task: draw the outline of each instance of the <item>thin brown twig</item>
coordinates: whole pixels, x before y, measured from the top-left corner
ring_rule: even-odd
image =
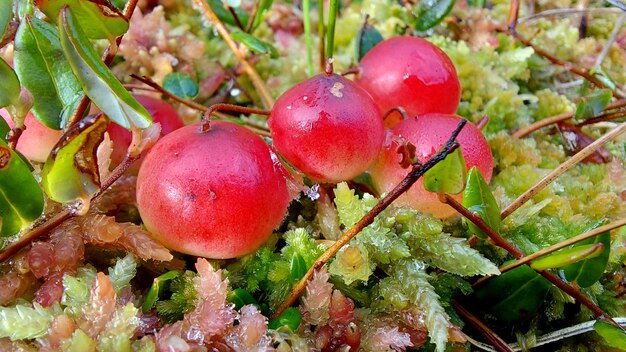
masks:
[[[588,125],[595,124],[600,122],[611,121],[616,119],[621,118],[626,116],[626,110],[623,110],[619,111],[602,114],[593,118],[590,118],[580,122],[580,123],[576,124],[577,127],[580,127]]]
[[[519,129],[512,134],[515,137],[522,138],[536,131],[549,125],[568,120],[575,116],[573,111],[569,113],[565,113],[549,117],[538,121],[525,127]],[[605,111],[626,107],[626,99],[622,99],[614,102],[608,105],[605,109]]]
[[[509,31],[514,32],[516,31],[516,27],[518,22],[520,3],[519,0],[512,0],[511,3],[509,10],[508,21],[508,25]]]
[[[584,78],[599,88],[608,88],[600,79],[589,73],[589,70],[577,67],[577,66],[569,62],[562,60],[551,53],[533,44],[532,41],[522,36],[514,30],[508,30],[507,32],[514,38],[524,45],[533,49],[535,53],[545,58],[553,64],[563,67],[572,73]],[[623,95],[615,90],[611,90],[613,96],[618,99],[626,98]]]
[[[614,8],[586,8],[582,9],[570,8],[560,8],[558,9],[551,9],[547,10],[528,16],[519,19],[517,23],[524,23],[536,20],[543,17],[556,16],[575,14],[584,13],[589,14],[593,13],[614,14],[620,14],[624,11]]]
[[[256,114],[262,115],[269,116],[270,112],[266,110],[260,109],[250,108],[231,104],[219,103],[211,105],[204,113],[202,119],[202,131],[207,133],[210,129],[210,121],[211,115],[218,111],[227,111],[243,113]]]
[[[274,106],[274,101],[265,84],[254,68],[254,67],[249,64],[244,55],[239,49],[236,43],[233,39],[225,26],[210,7],[206,1],[202,0],[193,0],[194,4],[198,7],[204,16],[210,21],[217,31],[222,37],[231,50],[235,55],[247,74],[250,78],[254,86],[258,92],[265,107],[270,109]]]
[[[467,322],[474,328],[484,336],[487,340],[497,351],[504,352],[511,352],[513,351],[503,339],[499,337],[496,333],[487,326],[478,318],[474,315],[457,301],[452,299],[451,303],[457,313]]]
[[[237,25],[241,30],[245,32],[246,30],[239,18],[239,17],[233,7],[226,5],[229,11],[232,15]]]
[[[608,142],[616,138],[626,130],[626,122],[623,122],[611,131],[605,134],[589,145],[581,150],[563,163],[543,178],[532,187],[521,195],[506,207],[501,213],[501,219],[505,218],[524,204],[535,195],[552,182],[562,174],[599,149]]]
[[[44,221],[39,223],[23,235],[16,241],[11,243],[0,252],[0,263],[4,262],[36,240],[44,236],[68,219],[78,215],[76,211],[69,207],[62,208],[62,210],[48,218]],[[108,176],[103,182],[100,189],[91,199],[91,201],[95,200],[117,180],[128,168],[135,161],[140,157],[136,156],[127,156],[124,161],[117,166]]]
[[[274,318],[280,316],[284,310],[293,305],[305,289],[307,285],[308,280],[313,276],[314,272],[322,267],[342,248],[363,229],[372,223],[377,215],[387,208],[390,204],[407,190],[426,172],[459,147],[455,140],[467,121],[463,119],[454,131],[442,149],[430,159],[421,165],[414,165],[405,178],[384,197],[368,212],[355,224],[349,229],[330,247],[319,257],[306,273],[294,287],[289,295],[278,308],[273,315]]]

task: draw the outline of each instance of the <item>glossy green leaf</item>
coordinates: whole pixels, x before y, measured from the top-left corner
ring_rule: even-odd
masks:
[[[292,332],[296,332],[301,323],[302,315],[298,309],[293,307],[289,307],[277,318],[269,321],[268,328],[271,329],[276,330],[283,326],[287,326]]]
[[[79,199],[89,200],[93,194],[100,189],[100,181],[97,162],[97,148],[104,138],[108,123],[105,116],[100,114],[85,118],[66,132],[62,139],[52,151],[42,170],[42,185],[49,198],[57,202],[63,203]]]
[[[622,351],[626,351],[626,332],[622,329],[615,326],[606,321],[598,319],[593,327],[596,332],[603,338],[605,343],[609,346],[617,349]]]
[[[153,279],[153,282],[148,292],[145,297],[144,302],[141,309],[145,312],[150,311],[154,306],[156,302],[159,298],[160,293],[162,292],[163,286],[173,279],[180,275],[180,271],[170,271]]]
[[[229,302],[235,304],[235,310],[240,310],[243,306],[251,304],[259,306],[257,302],[250,293],[246,290],[241,288],[237,288],[230,293],[227,298]]]
[[[369,24],[365,23],[359,31],[357,35],[356,46],[356,54],[359,61],[366,55],[368,51],[383,40],[381,33],[375,28]]]
[[[14,104],[19,101],[20,89],[20,83],[16,74],[14,70],[0,57],[0,107],[3,107]]]
[[[184,99],[188,99],[193,98],[198,94],[199,90],[198,84],[186,73],[175,72],[167,75],[164,79],[162,86],[164,89],[173,94]]]
[[[295,254],[292,259],[290,265],[290,275],[291,279],[295,282],[301,279],[306,273],[308,269],[305,261],[303,257],[299,254]]]
[[[256,29],[263,21],[265,17],[265,15],[270,8],[273,2],[273,0],[260,0],[258,3],[257,8],[254,19],[253,18],[252,30]]]
[[[487,313],[505,322],[513,322],[523,320],[532,317],[543,303],[551,286],[550,282],[538,274],[528,266],[521,266],[516,268],[490,280],[486,283],[476,289],[473,295],[478,301]]]
[[[582,260],[590,259],[596,257],[601,254],[604,249],[604,245],[602,243],[598,243],[568,248],[564,249],[532,261],[531,266],[533,269],[538,271],[557,268],[576,263]]]
[[[61,45],[73,71],[77,77],[85,92],[98,108],[103,112],[114,122],[128,129],[132,126],[143,129],[148,127],[151,123],[151,117],[147,110],[133,98],[102,61],[85,35],[69,9],[66,8],[60,12],[60,37]]]
[[[35,117],[45,125],[54,129],[61,129],[67,119],[82,96],[82,89],[68,62],[63,54],[56,27],[38,18],[27,15],[21,23],[16,35],[14,61],[16,70],[23,85],[36,97],[32,110]]]
[[[10,128],[6,121],[2,118],[0,118],[0,139],[6,142],[6,138],[8,133],[10,130]]]
[[[431,192],[457,194],[463,191],[465,187],[466,173],[467,167],[460,148],[457,148],[454,152],[450,154],[442,161],[438,163],[424,174],[423,179],[423,184],[425,189]]]
[[[591,286],[600,279],[606,268],[608,263],[610,251],[610,232],[606,232],[599,235],[573,245],[571,248],[575,248],[588,245],[593,245],[601,243],[604,245],[604,248],[598,256],[580,261],[562,268],[566,279],[571,282],[577,282],[578,286],[585,288]],[[601,225],[603,223],[599,222],[588,228],[587,228],[585,232],[589,231]]]
[[[449,13],[452,9],[456,1],[457,0],[424,0],[419,3],[416,14],[417,18],[414,24],[414,28],[419,31],[425,31],[439,24]]]
[[[589,71],[589,75],[590,74],[594,76],[608,88],[613,91],[617,89],[617,86],[615,82],[601,66],[597,66],[595,67]]]
[[[0,0],[0,41],[3,39],[11,21],[13,14],[13,0]]]
[[[486,0],[468,0],[467,3],[469,6],[474,7],[484,8],[486,4]]]
[[[277,50],[270,44],[259,39],[250,34],[247,33],[240,30],[236,30],[231,33],[232,38],[236,41],[244,45],[249,49],[254,52],[260,54],[269,54],[271,58],[277,58],[279,54]]]
[[[498,232],[501,224],[500,209],[496,200],[478,168],[474,167],[468,173],[467,184],[463,194],[462,205],[473,213],[477,213],[483,221],[489,225],[494,230]],[[467,222],[469,228],[472,233],[481,238],[485,238],[486,234],[479,228],[470,221]]]
[[[43,194],[39,185],[32,174],[30,169],[24,160],[17,155],[13,150],[9,148],[5,141],[0,139],[0,237],[4,237],[14,235],[39,217],[42,213],[44,205],[44,201]]]
[[[107,0],[35,0],[36,6],[51,19],[55,22],[59,17],[59,13],[64,6],[68,6],[76,17],[78,23],[83,29],[87,37],[94,39],[106,39],[113,40],[127,31],[129,26],[128,22],[121,12]]]
[[[219,0],[207,0],[207,2],[218,18],[223,22],[232,26],[238,26],[237,22],[235,18],[231,12],[225,7],[223,2]],[[249,20],[249,16],[247,12],[239,7],[234,7],[233,9],[242,25],[245,27]]]
[[[575,119],[584,119],[596,116],[602,112],[606,107],[612,98],[612,94],[610,90],[606,89],[602,89],[596,91],[589,95],[581,98],[579,103],[577,105],[575,115]]]

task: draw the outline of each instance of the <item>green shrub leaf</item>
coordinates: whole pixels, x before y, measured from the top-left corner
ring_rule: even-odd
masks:
[[[43,194],[39,185],[32,174],[28,164],[15,152],[9,148],[7,144],[4,140],[0,140],[0,237],[4,237],[14,235],[39,217],[42,213],[44,205],[44,201]]]
[[[619,350],[626,350],[626,332],[623,330],[603,320],[597,320],[593,327],[596,332],[602,337],[607,345],[611,347],[615,348]]]
[[[612,97],[612,92],[608,89],[602,89],[596,91],[588,96],[582,97],[577,105],[575,113],[575,118],[579,120],[588,118],[596,116],[604,110],[610,101]]]
[[[564,267],[563,269],[566,279],[572,282],[576,281],[579,286],[584,288],[589,287],[599,280],[607,266],[610,252],[610,232],[606,232],[599,235],[572,245],[571,249],[578,248],[590,245],[603,244],[603,249],[596,256],[582,260]],[[598,222],[592,226],[587,228],[585,232],[592,230],[603,223]]]
[[[56,27],[40,19],[26,15],[20,26],[16,35],[14,63],[22,84],[36,97],[32,110],[34,116],[45,125],[54,129],[61,129],[67,119],[82,96],[82,89],[68,62],[63,54]]]
[[[198,84],[186,73],[175,72],[167,75],[164,79],[163,84],[163,88],[167,91],[181,98],[186,99],[194,98],[198,94],[199,90]]]
[[[576,263],[582,260],[590,259],[596,257],[602,253],[604,249],[604,245],[601,242],[596,244],[591,244],[580,246],[564,249],[538,259],[532,261],[531,266],[533,269],[538,271],[557,268]]]
[[[73,71],[76,75],[87,96],[114,122],[128,129],[132,126],[143,129],[151,125],[151,116],[144,107],[138,103],[116,78],[98,56],[89,40],[85,35],[75,17],[67,7],[60,11],[59,27],[61,45]]]
[[[417,18],[414,24],[414,28],[419,31],[425,31],[439,24],[448,14],[452,9],[456,1],[457,0],[425,0],[421,1],[417,9]]]
[[[459,148],[450,154],[442,161],[438,163],[424,174],[423,184],[425,189],[431,192],[457,194],[463,191],[465,187],[466,173],[467,167],[460,148]]]
[[[4,60],[0,58],[0,82],[3,82],[0,85],[0,107],[3,107],[14,104],[19,101],[20,89],[20,83],[17,76],[15,72]]]
[[[260,54],[269,54],[271,58],[278,58],[278,52],[272,45],[257,38],[247,33],[240,30],[236,30],[231,33],[232,38],[236,41],[244,45],[249,49],[254,52]]]
[[[12,9],[13,5],[13,1],[5,0],[0,1],[0,41],[2,40],[9,26],[9,24],[12,18],[13,13]]]
[[[501,222],[500,209],[488,185],[477,168],[473,167],[469,173],[466,187],[464,191],[462,203],[464,207],[470,210],[470,212],[477,213],[483,221],[489,225],[494,231],[499,231]],[[485,238],[486,234],[472,222],[468,221],[468,227],[472,233],[481,238]]]
[[[366,22],[359,31],[357,36],[356,45],[356,56],[359,61],[366,55],[368,51],[383,40],[381,33],[375,28]]]
[[[220,0],[207,0],[207,2],[218,18],[223,22],[229,25],[234,26],[238,26],[237,22],[235,18],[231,12],[225,8],[224,3]],[[232,7],[240,22],[245,26],[249,21],[249,16],[246,11],[239,7]],[[261,11],[261,7],[265,1],[261,1],[257,10],[257,13]],[[267,11],[267,9],[264,10]]]

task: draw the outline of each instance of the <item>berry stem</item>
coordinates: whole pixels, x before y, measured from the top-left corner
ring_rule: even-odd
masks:
[[[303,0],[302,4],[303,8],[303,21],[306,50],[307,54],[306,58],[307,66],[307,74],[309,77],[313,75],[314,70],[313,59],[313,42],[311,26],[310,12],[311,4],[311,0]]]
[[[273,314],[273,318],[280,316],[284,310],[293,305],[306,288],[308,280],[313,276],[314,272],[325,265],[343,247],[362,230],[373,222],[376,216],[384,210],[396,199],[405,192],[425,173],[459,147],[456,139],[467,122],[464,118],[459,124],[441,150],[422,165],[414,165],[405,178],[384,197],[368,212],[355,224],[349,229],[322,254],[309,269],[305,275],[295,284],[291,293]]]
[[[210,106],[204,113],[202,119],[202,132],[208,132],[210,129],[210,120],[212,114],[218,111],[228,111],[235,112],[252,114],[256,114],[268,116],[270,115],[270,111],[259,109],[244,107],[231,104],[219,103]]]
[[[206,1],[202,0],[193,0],[194,5],[199,9],[206,19],[210,21],[215,29],[222,37],[231,50],[235,55],[247,74],[250,78],[254,86],[258,92],[265,107],[270,108],[274,105],[274,101],[269,92],[269,90],[259,75],[246,59],[243,53],[239,49],[236,42],[232,38],[228,30],[210,7]]]
[[[336,19],[339,8],[339,0],[330,0],[329,7],[329,12],[328,27],[326,35],[327,42],[326,47],[326,57],[333,57],[334,53],[334,40]]]
[[[324,10],[323,1],[318,1],[317,9],[318,11],[318,27],[319,49],[319,65],[321,71],[324,71],[326,57],[325,54],[325,41],[324,41],[326,30],[325,32],[324,19]]]
[[[564,162],[543,178],[536,184],[521,195],[505,208],[501,213],[501,219],[505,218],[524,204],[530,199],[562,174],[599,149],[608,142],[616,138],[621,134],[626,131],[626,122],[623,122],[617,127],[599,138]]]

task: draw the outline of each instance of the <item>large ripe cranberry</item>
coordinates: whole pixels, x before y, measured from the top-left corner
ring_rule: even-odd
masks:
[[[279,98],[273,108],[268,122],[275,147],[281,155],[313,181],[324,183],[335,183],[351,179],[359,175],[372,165],[382,145],[384,134],[384,128],[381,117],[370,95],[350,80],[336,74],[326,73],[315,76],[300,83],[290,89]]]
[[[275,228],[279,226],[286,212],[290,199],[282,167],[263,140],[247,129],[234,123],[213,121],[208,132],[202,132],[199,124],[188,125],[167,135],[156,143],[146,157],[140,169],[137,181],[137,199],[140,215],[147,229],[168,248],[185,253],[211,258],[233,258],[249,253],[265,242]]]
[[[376,164],[371,171],[372,179],[375,186],[381,193],[388,192],[394,187],[407,175],[408,170],[400,167],[401,155],[397,153],[398,141],[402,139],[411,143],[416,147],[416,155],[422,163],[426,161],[438,151],[450,137],[452,133],[459,123],[460,117],[454,115],[438,114],[428,114],[417,117],[410,118],[399,123],[392,130],[393,135],[389,138]],[[493,166],[493,159],[490,147],[482,133],[476,126],[468,122],[457,138],[468,169],[477,166],[486,181],[490,182]],[[439,218],[446,218],[455,214],[455,210],[438,200],[437,194],[425,190],[423,186],[423,180],[421,177],[408,191],[397,199],[394,204],[400,206],[408,206],[420,211],[430,213]],[[459,201],[463,195],[459,194],[454,197]]]
[[[451,61],[443,51],[428,41],[416,37],[400,36],[383,41],[370,50],[363,58],[359,64],[361,72],[355,81],[371,95],[383,115],[394,107],[403,107],[410,116],[420,115],[426,113],[443,113],[452,114],[456,112],[460,99],[460,85],[455,68]]]

